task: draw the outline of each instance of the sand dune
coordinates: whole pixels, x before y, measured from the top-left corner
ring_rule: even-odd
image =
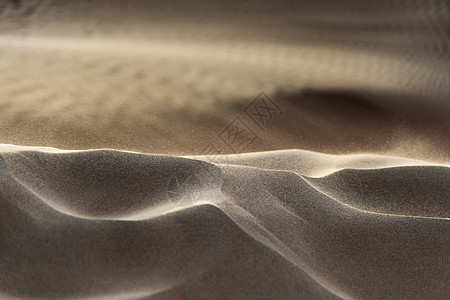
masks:
[[[0,0],[0,299],[430,299],[450,299],[450,73],[449,6],[447,0],[341,0],[237,0],[76,0]]]
[[[100,1],[49,1],[21,1],[0,8],[0,136],[2,143],[75,149],[110,148],[143,152],[181,155],[198,154],[225,127],[262,91],[272,97],[284,112],[283,118],[276,121],[269,132],[254,130],[261,139],[248,148],[247,152],[288,149],[301,149],[336,154],[371,153],[408,157],[449,163],[450,104],[449,106],[448,11],[443,0],[427,4],[416,1],[347,1],[340,5],[331,0],[309,1],[200,1]],[[224,149],[226,153],[243,152]]]
[[[285,299],[399,299],[445,299],[448,295],[450,214],[448,203],[450,170],[448,166],[400,158],[365,155],[334,157],[335,166],[329,165],[330,155],[301,151],[281,151],[228,157],[228,163],[208,163],[200,157],[196,159],[105,150],[81,151],[65,151],[2,145],[1,150],[1,235],[6,242],[1,253],[1,291],[4,297],[61,298],[118,297],[122,299],[154,295],[154,299],[219,298],[273,299],[281,296]]]

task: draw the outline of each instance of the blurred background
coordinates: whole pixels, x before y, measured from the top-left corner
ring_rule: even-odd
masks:
[[[196,0],[192,1],[96,0],[61,1],[53,0],[0,0],[0,143],[73,149],[109,148],[163,154],[218,154],[295,148],[330,153],[376,153],[406,156],[442,162],[450,160],[450,35],[450,6],[448,0],[341,0],[290,1],[282,0],[248,1]],[[236,134],[244,132],[241,142],[237,143]]]

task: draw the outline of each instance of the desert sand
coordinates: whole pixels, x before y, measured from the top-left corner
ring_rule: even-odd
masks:
[[[132,299],[148,296],[153,299],[396,299],[400,296],[409,299],[444,299],[450,292],[448,282],[450,212],[448,204],[450,167],[415,160],[371,155],[359,156],[335,156],[297,150],[255,153],[226,157],[228,164],[210,163],[199,159],[106,150],[70,151],[2,145],[1,204],[2,217],[1,290],[4,297],[89,299],[93,297]]]
[[[287,1],[206,1],[84,0],[78,1],[34,0],[26,1],[0,1],[0,299],[450,299],[450,41],[448,36],[450,17],[448,1],[345,0]]]

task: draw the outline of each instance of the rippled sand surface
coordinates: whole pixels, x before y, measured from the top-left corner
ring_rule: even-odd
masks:
[[[344,0],[290,1],[143,1],[76,1],[0,1],[0,299],[446,299],[450,298],[450,74],[449,1]]]

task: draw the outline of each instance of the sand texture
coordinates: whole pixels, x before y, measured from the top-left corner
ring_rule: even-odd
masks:
[[[224,299],[277,299],[450,300],[450,9],[449,0],[165,0],[0,0],[0,299]]]
[[[150,296],[154,299],[337,299],[445,299],[449,294],[450,211],[448,204],[450,167],[400,158],[369,155],[363,156],[333,156],[296,150],[258,153],[227,157],[228,164],[212,163],[196,159],[103,150],[85,151],[66,151],[9,146],[1,146],[1,235],[4,242],[0,258],[1,291],[5,297],[62,298],[117,297],[121,299]]]

